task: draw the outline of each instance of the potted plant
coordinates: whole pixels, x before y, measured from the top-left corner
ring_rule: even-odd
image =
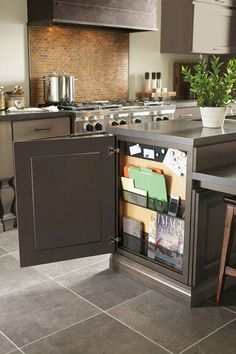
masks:
[[[182,73],[185,81],[189,83],[192,91],[196,94],[197,104],[200,108],[203,125],[203,127],[212,128],[220,128],[224,122],[227,107],[233,98],[232,94],[235,89],[236,77],[236,59],[230,59],[227,63],[225,71],[222,70],[223,62],[220,62],[220,58],[213,55],[210,59],[208,64],[208,60],[200,55],[194,68],[193,74],[189,68],[182,66]]]

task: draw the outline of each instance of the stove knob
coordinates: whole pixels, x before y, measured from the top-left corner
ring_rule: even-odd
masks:
[[[109,122],[109,125],[112,126],[117,126],[118,124],[118,122],[114,120],[113,120]]]
[[[119,120],[118,121],[119,125],[126,125],[127,123],[127,121],[123,119]]]
[[[136,124],[141,123],[142,123],[142,120],[139,118],[133,118],[132,121],[132,123]]]
[[[163,120],[169,120],[169,117],[167,116],[163,116]]]
[[[94,123],[94,127],[96,131],[100,131],[103,130],[103,125],[101,123],[97,122],[98,123]]]
[[[85,123],[84,126],[84,130],[87,132],[92,132],[94,128],[92,124],[90,123]]]
[[[162,118],[159,116],[154,116],[153,119],[154,122],[161,121],[162,121]]]

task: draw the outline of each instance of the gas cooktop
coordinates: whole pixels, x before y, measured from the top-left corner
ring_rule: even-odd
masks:
[[[158,101],[150,101],[130,100],[120,100],[116,101],[101,101],[79,102],[75,102],[71,104],[59,104],[58,107],[60,109],[74,111],[85,111],[106,110],[112,110],[133,109],[144,107],[159,106],[161,106],[165,103]]]

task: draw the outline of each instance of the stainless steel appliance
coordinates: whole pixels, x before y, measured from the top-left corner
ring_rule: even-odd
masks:
[[[76,117],[73,126],[73,134],[82,135],[101,133],[106,132],[107,127],[128,124],[138,124],[143,123],[164,121],[165,120],[174,119],[175,105],[169,104],[165,104],[158,102],[135,102],[119,101],[117,102],[101,101],[100,102],[78,103],[72,106],[60,106],[60,109],[73,110]]]

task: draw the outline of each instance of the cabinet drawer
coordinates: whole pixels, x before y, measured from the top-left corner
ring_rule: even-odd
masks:
[[[187,108],[177,108],[174,115],[174,119],[188,118],[197,119],[199,118],[200,120],[200,112],[199,107],[191,107]]]
[[[69,135],[70,133],[70,119],[67,117],[63,117],[61,118],[42,119],[23,121],[17,121],[13,122],[13,140],[29,140],[46,138],[62,136]]]

